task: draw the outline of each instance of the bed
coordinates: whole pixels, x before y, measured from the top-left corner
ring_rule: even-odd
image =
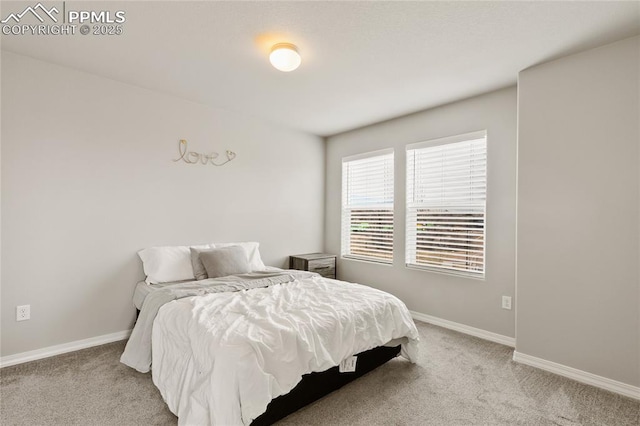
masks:
[[[151,371],[153,380],[171,411],[178,416],[179,424],[263,425],[270,424],[384,363],[399,354],[411,361],[415,360],[418,332],[405,305],[392,295],[366,286],[325,278],[310,272],[265,268],[258,270],[198,280],[184,280],[154,284],[144,282],[137,285],[133,300],[140,314],[121,359],[123,363],[142,372]]]

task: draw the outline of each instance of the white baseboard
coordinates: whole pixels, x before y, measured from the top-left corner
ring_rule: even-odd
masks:
[[[621,382],[546,360],[514,351],[513,357],[513,361],[534,367],[590,385],[635,399],[640,400],[640,387],[638,387]],[[470,335],[515,348],[515,339],[510,337],[432,316],[413,311],[409,311],[414,319]]]
[[[640,387],[638,387],[587,372],[533,356],[514,351],[513,357],[513,361],[534,367],[590,385],[632,398],[640,400]]]
[[[100,336],[90,338],[48,347],[7,356],[0,358],[0,368],[54,356],[87,348],[126,339],[131,335],[131,329]]]
[[[447,320],[413,311],[409,311],[414,319],[449,329],[497,343],[512,347],[515,347],[515,338],[510,337],[491,332],[466,325]]]

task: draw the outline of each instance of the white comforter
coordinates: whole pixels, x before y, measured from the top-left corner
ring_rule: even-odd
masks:
[[[406,307],[399,299],[387,293],[365,286],[326,279],[319,276],[307,276],[288,283],[250,290],[184,298],[167,303],[158,312],[152,330],[152,377],[172,412],[178,416],[180,425],[228,425],[247,424],[264,412],[272,399],[293,389],[305,373],[324,371],[335,366],[351,355],[385,344],[394,339],[406,337],[401,354],[413,362],[419,333]]]

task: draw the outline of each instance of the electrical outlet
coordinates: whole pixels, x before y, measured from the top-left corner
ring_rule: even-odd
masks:
[[[30,305],[22,305],[16,307],[16,321],[22,321],[29,320],[30,318]]]
[[[509,296],[502,296],[502,308],[504,309],[511,310],[511,306],[512,298]]]

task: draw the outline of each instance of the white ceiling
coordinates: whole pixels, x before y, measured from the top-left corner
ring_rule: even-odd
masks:
[[[11,51],[214,106],[234,110],[314,134],[326,136],[514,84],[520,70],[554,58],[635,35],[640,32],[640,2],[271,2],[75,2],[67,2],[67,9],[126,11],[124,34],[119,36],[2,36],[2,48]],[[267,57],[271,44],[284,41],[296,43],[304,61],[298,71],[283,73],[271,68]],[[2,1],[2,16],[21,10],[32,2],[18,4]]]

